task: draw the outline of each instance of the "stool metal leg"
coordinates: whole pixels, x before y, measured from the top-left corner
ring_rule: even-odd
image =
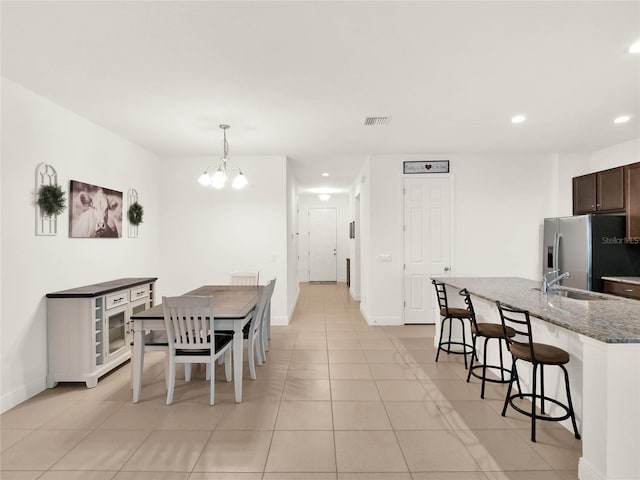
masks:
[[[465,329],[465,324],[464,319],[460,318],[461,325],[462,329],[462,342],[463,354],[465,369],[469,368],[468,367],[466,355],[467,355],[466,350],[467,349]]]
[[[569,413],[573,425],[574,433],[575,438],[579,440],[581,437],[578,431],[576,420],[571,397],[569,380],[568,373],[564,365],[560,365],[564,373],[565,378],[565,382],[567,397]]]
[[[500,367],[501,379],[504,383],[505,380],[504,375],[504,366],[503,359],[502,344],[503,338],[498,338],[499,347],[498,345],[499,351]]]
[[[489,339],[489,337],[485,337],[483,357],[483,367],[482,372],[483,370],[481,385],[481,398],[484,399],[487,370],[487,347]]]
[[[448,317],[443,317],[441,321],[440,335],[437,352],[435,361],[438,362],[439,356],[441,349],[443,339],[444,325],[445,322],[448,318],[450,323],[450,318]]]
[[[501,415],[504,417],[505,416],[512,390],[514,379],[517,379],[516,358],[513,358],[512,365],[511,376],[511,380],[508,385],[508,389],[506,393],[505,400],[502,411]]]
[[[531,415],[531,441],[536,443],[536,426],[535,422],[536,418],[536,394],[537,370],[538,364],[533,362],[533,370],[532,391],[533,393],[531,398],[532,402]]]
[[[545,402],[544,381],[544,364],[540,364],[540,372],[541,394],[541,413],[545,415]]]
[[[472,371],[473,370],[474,360],[475,355],[472,355],[470,365],[468,371],[467,380],[466,378],[467,383],[469,383]],[[472,344],[472,348],[474,353],[475,353],[476,347],[477,335],[472,335],[472,339],[473,337]]]

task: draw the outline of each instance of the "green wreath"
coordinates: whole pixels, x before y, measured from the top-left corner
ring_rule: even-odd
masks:
[[[37,204],[40,208],[43,215],[47,217],[58,215],[64,211],[65,207],[65,194],[59,185],[42,185],[38,191]]]
[[[130,205],[127,213],[130,224],[136,226],[143,222],[144,209],[137,201]]]

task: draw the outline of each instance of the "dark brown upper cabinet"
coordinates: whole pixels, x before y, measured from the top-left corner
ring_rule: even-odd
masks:
[[[625,210],[625,167],[614,168],[573,178],[573,211],[574,215],[599,212],[612,212]]]
[[[572,178],[573,180],[573,214],[576,215],[587,213],[591,213],[596,211],[596,177],[595,173]]]
[[[626,233],[627,238],[640,239],[640,163],[636,163],[625,166],[626,193],[626,216],[627,220]]]

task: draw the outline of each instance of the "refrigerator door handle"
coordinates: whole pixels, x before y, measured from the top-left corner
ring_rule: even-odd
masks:
[[[560,254],[559,253],[560,239],[563,235],[559,233],[556,233],[554,238],[553,255],[553,269],[559,272],[559,267],[560,269],[559,262],[560,264],[559,259]]]

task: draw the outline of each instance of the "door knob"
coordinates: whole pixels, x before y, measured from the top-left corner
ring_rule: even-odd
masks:
[[[444,267],[444,271],[446,272],[450,271],[450,267],[446,266],[448,267]]]

